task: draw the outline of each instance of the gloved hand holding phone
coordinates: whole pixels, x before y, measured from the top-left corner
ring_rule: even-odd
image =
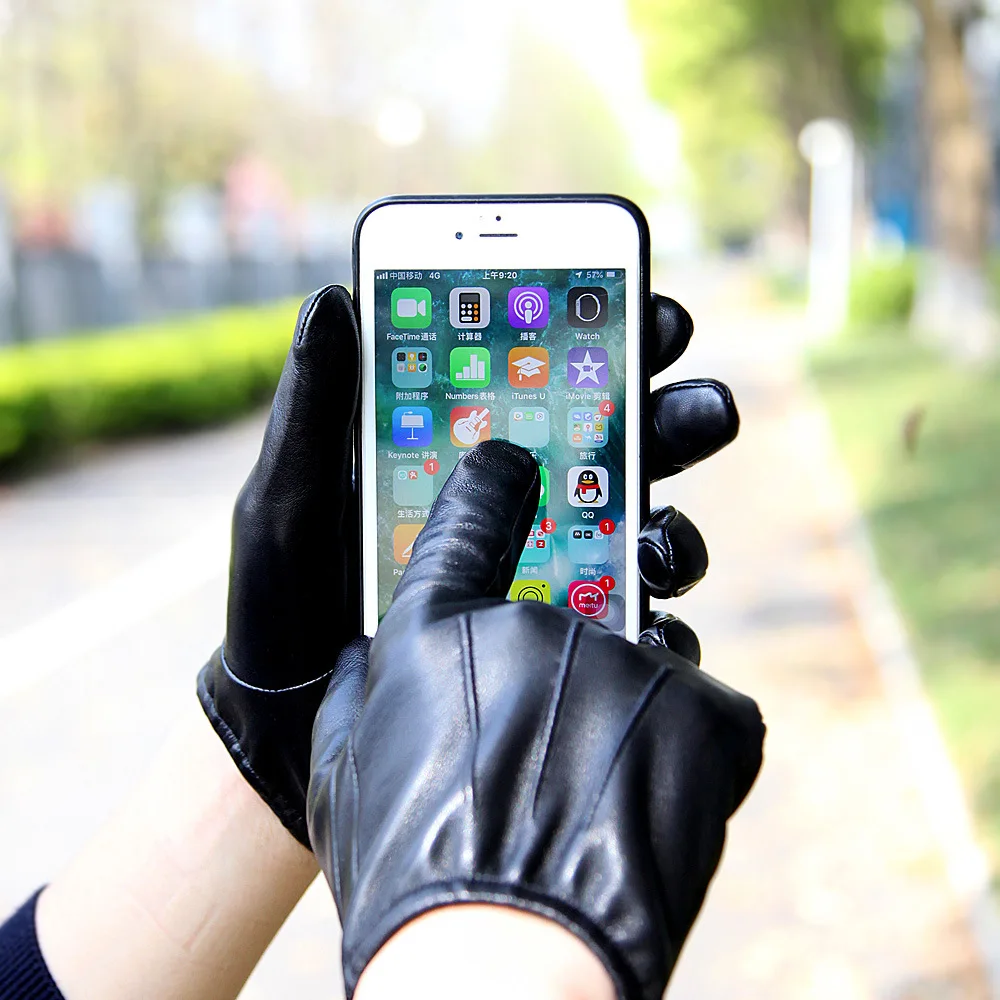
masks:
[[[473,903],[501,904],[554,920],[584,942],[602,962],[621,998],[660,998],[720,859],[727,821],[746,796],[760,768],[764,728],[756,705],[664,647],[660,632],[650,629],[636,646],[564,608],[504,601],[537,506],[540,478],[531,454],[502,440],[482,443],[461,461],[440,493],[373,643],[361,639],[342,652],[315,722],[309,802],[309,835],[342,914],[344,978],[349,998],[378,950],[408,922],[434,908]]]
[[[353,473],[354,422],[360,381],[360,344],[353,302],[345,288],[330,285],[303,303],[258,460],[238,499],[234,513],[226,639],[198,676],[198,695],[207,715],[246,779],[299,841],[308,847],[305,813],[312,723],[342,649],[361,633],[359,562],[360,522]],[[647,403],[646,466],[651,482],[676,474],[718,451],[735,438],[740,421],[729,389],[717,381],[707,379],[669,384],[654,392]],[[678,596],[703,578],[708,557],[699,532],[685,516],[669,507],[654,511],[640,541],[639,564],[643,578],[656,597]],[[690,315],[674,300],[653,294],[648,303],[651,340],[644,349],[652,378],[682,356],[694,329]],[[654,626],[662,641],[695,662],[700,654],[694,633],[671,616],[662,616]]]

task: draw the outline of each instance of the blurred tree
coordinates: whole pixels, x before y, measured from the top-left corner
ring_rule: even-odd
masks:
[[[0,137],[5,177],[20,202],[64,203],[86,182],[107,176],[127,180],[136,192],[143,235],[154,236],[163,194],[173,186],[194,182],[218,183],[226,165],[249,138],[255,104],[249,78],[192,43],[176,26],[189,0],[162,7],[137,0],[20,0],[11,7],[4,46],[0,47],[0,78],[4,80]]]
[[[526,29],[521,29],[511,42],[507,92],[501,108],[484,140],[464,156],[458,181],[460,190],[525,191],[614,191],[641,200],[645,189],[635,170],[627,137],[597,85],[567,52],[544,41]]]
[[[922,269],[913,321],[919,332],[937,337],[955,354],[971,357],[989,354],[996,348],[1000,329],[996,316],[997,301],[987,269],[994,200],[994,155],[989,123],[979,108],[966,54],[966,38],[973,23],[987,13],[980,0],[912,0],[921,20],[924,70],[923,107],[925,134],[929,254]]]
[[[863,135],[875,128],[886,43],[883,24],[885,0],[630,0],[631,13],[645,50],[647,75],[652,93],[678,116],[685,136],[686,151],[699,192],[703,217],[708,231],[725,241],[744,241],[784,208],[805,215],[804,185],[793,187],[791,181],[805,177],[794,146],[802,126],[818,116],[834,116],[844,119]]]

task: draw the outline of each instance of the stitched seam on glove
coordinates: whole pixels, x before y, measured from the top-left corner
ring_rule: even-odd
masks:
[[[224,644],[220,649],[220,660],[227,677],[239,686],[247,690],[263,694],[282,694],[302,690],[323,681],[328,681],[334,672],[335,667],[313,679],[291,687],[271,689],[258,687],[240,679],[231,669],[226,658]]]
[[[461,643],[463,666],[463,682],[465,690],[467,719],[472,737],[472,751],[470,757],[468,784],[470,794],[469,809],[474,813],[476,796],[475,785],[476,764],[478,756],[480,729],[479,713],[475,679],[471,629],[471,619],[469,614],[463,614],[459,620],[458,625]]]
[[[351,860],[352,884],[356,885],[358,880],[359,862],[357,846],[358,842],[359,817],[360,807],[360,786],[357,768],[352,731],[348,736],[347,746],[348,762],[350,769],[353,789],[352,816]]]
[[[610,782],[611,777],[627,745],[662,688],[674,676],[674,669],[671,664],[665,663],[647,685],[639,698],[634,705],[609,765],[600,789],[596,795],[584,821],[579,824],[578,831],[584,831],[590,827]]]
[[[538,799],[547,764],[560,709],[568,682],[572,665],[575,660],[576,652],[583,627],[583,622],[573,622],[567,634],[562,653],[557,684],[550,703],[550,708],[545,728],[543,757],[535,777],[535,786],[532,796],[532,818],[536,816]]]

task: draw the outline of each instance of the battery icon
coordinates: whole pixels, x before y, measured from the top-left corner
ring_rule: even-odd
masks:
[[[615,278],[616,276],[616,271],[612,270],[608,270],[610,271],[606,271],[606,277],[609,278]]]

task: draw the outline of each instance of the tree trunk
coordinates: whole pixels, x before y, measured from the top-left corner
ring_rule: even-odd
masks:
[[[923,106],[927,163],[927,198],[930,252],[921,273],[913,322],[919,334],[932,338],[958,357],[972,360],[993,354],[1000,342],[1000,328],[995,311],[995,298],[987,274],[993,191],[993,162],[990,133],[977,111],[974,90],[965,58],[964,37],[966,18],[955,12],[958,5],[937,0],[915,0],[923,25],[924,87]]]

